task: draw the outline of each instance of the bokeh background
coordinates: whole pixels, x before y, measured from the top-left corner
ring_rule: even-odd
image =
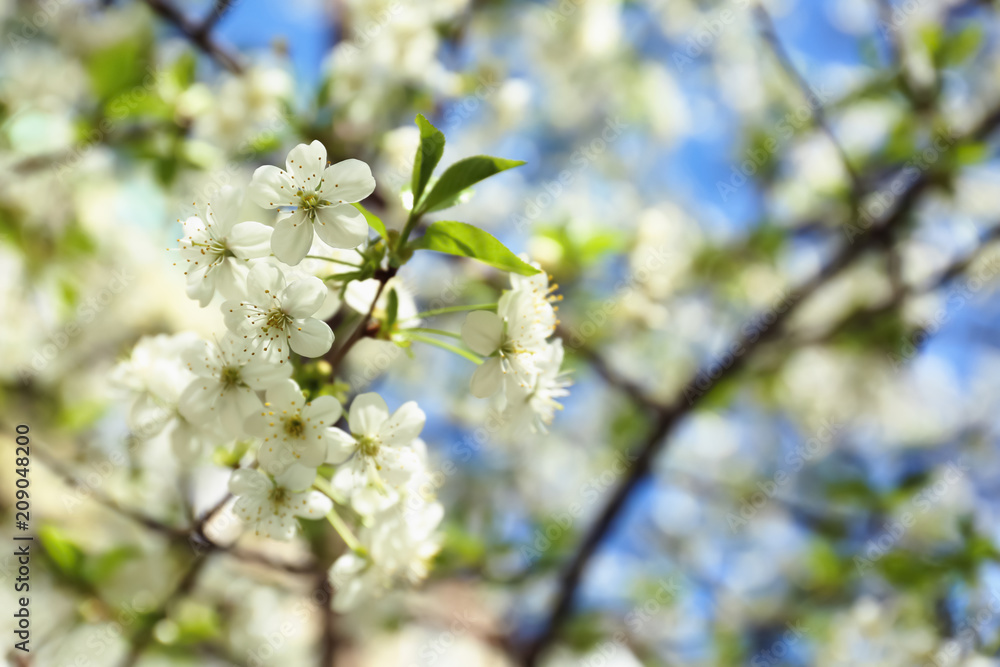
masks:
[[[648,0],[389,0],[3,2],[0,77],[0,406],[3,448],[0,534],[13,535],[14,425],[29,424],[32,438],[32,653],[13,651],[12,617],[3,613],[3,660],[10,665],[766,665],[987,667],[1000,664],[1000,505],[998,301],[1000,172],[993,130],[1000,121],[999,8],[989,0]],[[414,115],[425,113],[448,137],[443,164],[480,152],[528,162],[476,188],[475,197],[444,215],[481,226],[542,264],[560,286],[561,329],[575,386],[548,434],[513,438],[492,404],[468,395],[469,364],[438,349],[416,346],[412,358],[385,341],[362,340],[337,375],[354,393],[372,387],[394,404],[416,398],[429,417],[425,438],[446,510],[444,545],[428,581],[342,616],[330,612],[324,571],[343,545],[319,525],[290,545],[251,539],[227,511],[206,528],[227,550],[205,550],[188,528],[223,496],[232,453],[178,461],[165,439],[130,435],[111,370],[143,334],[219,331],[219,313],[188,300],[171,252],[183,219],[224,183],[245,184],[256,165],[277,162],[297,143],[319,138],[337,158],[356,157],[370,162],[379,188],[366,204],[398,230],[417,137]],[[422,309],[494,300],[506,277],[472,263],[419,257],[400,276]],[[15,558],[0,555],[3,609],[14,609]],[[434,325],[457,331],[461,314]]]

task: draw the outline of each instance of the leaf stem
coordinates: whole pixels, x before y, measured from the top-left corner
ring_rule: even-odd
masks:
[[[350,262],[333,258],[326,257],[315,255],[306,255],[305,259],[314,259],[326,261],[340,264],[352,267],[356,269],[361,269],[360,265],[357,265]]]
[[[463,305],[439,308],[421,312],[413,316],[399,320],[403,321],[411,319],[426,318],[442,314],[466,311],[481,310],[495,310],[498,305],[495,301],[492,303]]]
[[[439,329],[415,327],[405,329],[410,332],[424,333],[431,334],[453,338],[461,340],[461,335],[457,333]]]
[[[411,333],[412,330],[404,329],[397,333],[415,341],[421,342],[441,348],[454,353],[478,365],[483,363],[482,359],[468,351],[445,342],[416,333]]]

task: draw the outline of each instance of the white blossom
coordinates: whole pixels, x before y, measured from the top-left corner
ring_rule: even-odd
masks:
[[[521,428],[528,426],[531,431],[546,433],[548,425],[552,423],[556,411],[563,407],[556,399],[569,395],[567,388],[572,384],[565,377],[565,372],[560,371],[564,356],[562,340],[557,338],[548,344],[543,352],[536,357],[535,361],[538,372],[526,386],[516,383],[506,391],[507,405],[505,411],[505,420]]]
[[[443,517],[443,506],[435,501],[424,504],[419,511],[409,511],[401,502],[375,514],[370,522],[358,534],[363,550],[346,553],[336,560],[329,571],[329,578],[336,591],[333,601],[333,608],[340,612],[348,611],[364,601],[379,597],[398,582],[413,585],[426,578],[430,561],[441,547],[436,531]]]
[[[228,432],[236,436],[242,433],[246,418],[261,410],[263,404],[255,391],[265,390],[290,377],[293,368],[288,364],[278,364],[250,354],[233,334],[229,333],[217,344],[207,341],[203,341],[184,351],[182,358],[196,378],[191,382],[180,397],[179,409],[188,420],[199,424],[218,419]]]
[[[247,523],[252,524],[258,536],[281,540],[291,539],[297,532],[296,517],[311,519],[322,519],[332,510],[332,501],[316,490],[305,490],[315,481],[316,469],[295,465],[273,479],[262,471],[245,468],[234,471],[229,483],[229,490],[237,498],[233,508],[235,514]]]
[[[264,208],[277,208],[290,207],[294,210],[284,212],[276,223],[272,240],[272,250],[278,259],[290,265],[298,264],[308,253],[313,241],[314,232],[326,243],[335,248],[354,248],[367,239],[368,227],[363,215],[349,204],[362,201],[374,191],[375,181],[367,164],[359,160],[350,159],[328,166],[326,148],[317,140],[308,145],[301,144],[291,150],[287,158],[285,170],[269,165],[259,167],[255,172],[250,187],[250,198]]]
[[[332,428],[342,414],[341,404],[332,396],[321,396],[310,402],[306,401],[302,392],[295,380],[285,380],[266,391],[266,401],[261,411],[248,418],[245,425],[247,432],[262,439],[258,454],[258,461],[264,470],[272,474],[280,474],[294,464],[315,468],[322,464],[340,431]]]
[[[472,311],[467,317],[461,331],[462,338],[471,350],[488,358],[473,374],[470,385],[473,395],[482,398],[492,396],[502,387],[508,374],[512,375],[508,382],[512,380],[525,387],[530,386],[537,371],[535,356],[545,350],[545,339],[549,332],[544,317],[548,314],[543,310],[540,314],[532,290],[523,289],[506,292],[500,299],[496,313],[485,311]]]
[[[287,285],[282,271],[268,262],[256,265],[248,274],[245,299],[228,301],[222,305],[226,324],[230,331],[247,339],[247,349],[254,354],[259,353],[282,364],[292,351],[307,357],[319,357],[329,351],[334,339],[333,332],[326,323],[312,317],[322,306],[327,297],[327,289],[321,280],[313,277],[304,277]]]
[[[365,393],[356,397],[349,408],[349,420],[351,435],[335,428],[327,461],[333,463],[343,463],[336,476],[337,484],[351,499],[352,504],[359,513],[365,513],[377,504],[371,497],[371,490],[384,494],[404,484],[423,467],[422,458],[413,445],[423,428],[426,416],[413,400],[406,403],[390,415],[386,402],[375,393]]]
[[[180,253],[186,265],[187,291],[189,297],[198,301],[202,307],[206,306],[217,291],[228,299],[239,298],[246,280],[250,261],[270,255],[272,228],[258,222],[250,221],[238,222],[243,200],[242,190],[226,186],[204,207],[202,217],[193,216],[183,222],[185,237],[178,239]]]

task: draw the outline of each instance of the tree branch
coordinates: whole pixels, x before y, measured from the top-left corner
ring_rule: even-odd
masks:
[[[176,7],[166,0],[145,0],[146,4],[163,19],[172,24],[194,45],[212,58],[227,70],[234,74],[240,74],[244,71],[244,67],[235,55],[212,38],[211,30],[214,25],[222,16],[222,12],[215,10],[200,24],[192,21]],[[229,2],[222,2],[227,6]]]
[[[620,513],[632,491],[650,471],[654,460],[666,445],[667,437],[679,421],[697,407],[708,392],[700,385],[702,377],[712,377],[705,373],[698,373],[686,386],[680,397],[668,406],[654,412],[654,424],[644,443],[640,447],[627,476],[615,490],[595,522],[588,531],[561,577],[554,604],[537,638],[526,646],[520,659],[524,667],[533,667],[545,648],[554,641],[561,626],[570,614],[572,603],[587,565]],[[795,291],[793,303],[762,333],[754,332],[755,338],[742,335],[731,348],[743,352],[716,378],[716,383],[732,378],[744,368],[756,350],[774,339],[805,300],[851,265],[868,250],[882,248],[905,221],[923,193],[937,182],[937,175],[925,170],[899,196],[896,207],[864,234],[845,247],[815,276]],[[965,139],[979,140],[990,134],[1000,123],[1000,107],[983,119]],[[691,397],[686,403],[682,397]]]

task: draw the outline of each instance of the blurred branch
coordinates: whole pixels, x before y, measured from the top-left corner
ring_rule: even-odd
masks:
[[[884,249],[898,227],[902,226],[922,195],[939,181],[939,177],[931,171],[922,171],[897,198],[897,205],[862,235],[840,249],[830,262],[813,277],[793,292],[793,302],[783,313],[777,313],[774,322],[763,332],[740,336],[730,348],[744,351],[716,376],[700,372],[689,381],[679,397],[666,407],[652,410],[655,423],[644,441],[639,447],[627,476],[614,491],[601,513],[585,535],[560,579],[554,603],[536,638],[526,646],[521,656],[521,663],[527,667],[535,666],[541,654],[555,639],[561,626],[570,615],[572,603],[587,566],[639,482],[647,476],[657,455],[665,448],[669,434],[682,418],[694,411],[711,391],[699,386],[703,377],[715,377],[715,386],[736,376],[763,345],[776,339],[792,316],[808,298],[840,274],[868,251]],[[1000,106],[984,118],[963,140],[982,140],[1000,124]],[[644,405],[654,405],[655,401],[649,400]]]
[[[348,338],[329,358],[334,373],[337,373],[343,360],[356,343],[368,334],[367,330],[378,301],[388,281],[396,275],[397,269],[391,268],[387,270],[380,271],[374,276],[379,282],[377,290],[368,311]]]
[[[172,24],[194,45],[219,63],[222,67],[235,74],[239,74],[244,71],[244,67],[233,53],[213,39],[211,32],[213,25],[222,17],[222,12],[215,10],[201,23],[193,22],[176,7],[166,0],[145,0],[146,4],[163,19]],[[215,4],[222,4],[228,7],[229,1]]]
[[[817,99],[810,86],[795,66],[777,34],[771,16],[763,5],[757,4],[754,8],[755,17],[758,23],[762,35],[781,66],[796,85],[807,100],[815,100],[815,105],[811,105],[816,124],[827,136],[838,154],[842,163],[849,176],[851,183],[852,201],[859,199],[863,190],[861,180],[832,129],[825,114],[822,101]]]

